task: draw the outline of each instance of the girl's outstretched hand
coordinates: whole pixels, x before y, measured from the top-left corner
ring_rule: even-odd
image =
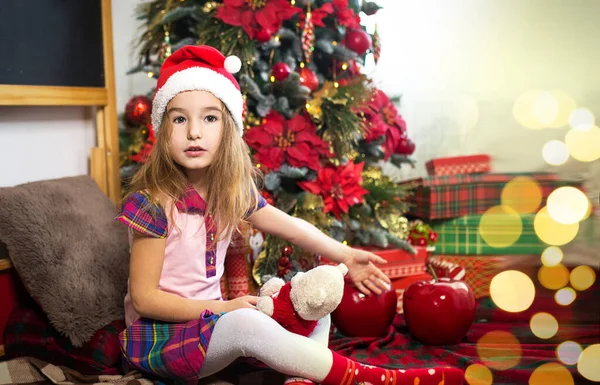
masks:
[[[229,312],[237,309],[246,308],[256,309],[256,305],[258,300],[257,296],[246,295],[246,296],[239,297],[225,302],[225,312]]]
[[[372,292],[378,295],[389,289],[392,281],[374,264],[386,264],[386,260],[368,251],[359,249],[349,248],[349,256],[344,263],[348,268],[348,276],[357,288],[366,295],[370,295]]]

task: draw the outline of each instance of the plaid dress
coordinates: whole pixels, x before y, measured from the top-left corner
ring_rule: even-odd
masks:
[[[221,298],[220,283],[226,250],[229,244],[229,239],[217,242],[215,247],[210,246],[214,239],[210,216],[205,216],[206,203],[192,186],[188,186],[182,199],[176,203],[175,221],[180,230],[179,232],[172,231],[165,210],[158,204],[153,202],[148,193],[143,191],[132,194],[123,203],[120,211],[115,219],[125,224],[131,229],[150,237],[165,238],[167,243],[159,287],[167,292],[176,293],[182,297],[196,299],[212,299]],[[215,324],[222,314],[214,314],[206,309],[198,319],[184,323],[174,323],[142,318],[133,309],[129,292],[125,299],[126,317],[128,326],[119,336],[126,366],[161,378],[176,379],[191,383],[197,382],[198,376],[204,362],[208,346]],[[257,210],[267,205],[264,198],[260,197],[257,203]],[[247,215],[253,214],[254,210],[249,210]]]
[[[163,378],[179,379],[185,382],[196,383],[205,357],[207,348],[216,322],[220,316],[207,310],[202,313],[200,319],[183,323],[170,323],[142,318],[136,321],[119,335],[121,345],[127,364],[131,367],[143,372],[150,373]]]

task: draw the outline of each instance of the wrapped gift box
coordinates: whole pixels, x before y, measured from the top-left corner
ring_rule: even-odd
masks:
[[[454,175],[483,173],[491,172],[491,159],[490,155],[480,154],[478,155],[473,155],[450,157],[437,158],[431,160],[426,163],[426,167],[427,171],[430,176]]]
[[[430,254],[431,248],[418,246],[416,248],[417,254],[413,255],[406,251],[399,249],[369,250],[387,260],[387,264],[377,266],[386,274],[391,279],[422,275],[425,271],[426,267],[426,262],[428,259]],[[332,262],[321,256],[320,263],[323,264],[333,264]]]
[[[438,242],[436,245],[436,250],[439,254],[462,255],[484,255],[507,254],[541,254],[548,245],[541,241],[535,232],[533,223],[536,214],[521,214],[522,228],[519,238],[510,246],[499,248],[488,245],[479,233],[479,225],[482,215],[469,215],[445,221],[436,222],[431,224],[433,231],[438,232]],[[504,234],[509,237],[520,230],[507,226],[503,226],[502,220],[498,222],[497,231],[500,237]]]
[[[501,272],[509,258],[513,259],[518,257],[513,255],[507,256],[502,255],[486,256],[474,256],[440,255],[435,255],[430,258],[430,262],[434,266],[446,263],[456,264],[465,269],[464,281],[470,286],[474,293],[476,299],[489,296],[489,289],[491,281],[495,275]]]
[[[542,191],[543,199],[541,205],[545,205],[545,201],[549,194],[555,189],[562,186],[572,186],[580,188],[581,184],[577,182],[561,180],[555,173],[508,173],[504,174],[477,174],[437,176],[415,179],[404,182],[404,184],[411,187],[413,193],[406,199],[411,206],[407,214],[427,220],[456,218],[467,215],[482,214],[489,208],[500,204],[502,191],[508,182],[519,176],[525,176],[537,181]]]

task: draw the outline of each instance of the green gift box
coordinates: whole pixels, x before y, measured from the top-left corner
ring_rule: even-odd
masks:
[[[438,233],[438,241],[436,245],[436,253],[458,255],[486,255],[509,254],[540,254],[548,246],[536,235],[533,224],[535,214],[521,214],[522,227],[519,238],[511,245],[504,247],[493,247],[486,242],[479,232],[479,226],[482,215],[469,215],[445,221],[435,222],[431,224],[433,230]],[[499,221],[498,225],[488,229],[493,238],[506,239],[518,234],[518,228]]]

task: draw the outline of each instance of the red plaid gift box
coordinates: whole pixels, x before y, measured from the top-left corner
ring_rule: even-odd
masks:
[[[481,154],[479,155],[474,155],[438,158],[430,160],[426,164],[427,171],[430,176],[455,175],[481,173],[486,173],[491,171],[491,157],[488,155]]]
[[[391,279],[421,275],[425,272],[426,265],[430,252],[427,247],[416,246],[417,255],[413,255],[401,249],[369,250],[387,260],[387,264],[377,266],[386,274]],[[321,264],[335,264],[323,257],[321,257]]]
[[[430,263],[434,266],[452,264],[457,265],[465,269],[464,281],[470,286],[474,293],[476,299],[489,296],[489,288],[491,281],[495,275],[501,272],[508,259],[518,257],[514,255],[506,256],[496,255],[498,256],[469,256],[438,255],[430,257]]]
[[[581,183],[572,181],[560,180],[556,174],[550,173],[508,173],[504,174],[477,174],[438,176],[416,179],[404,182],[412,188],[413,193],[407,198],[407,202],[411,204],[408,214],[427,220],[456,218],[468,215],[481,215],[489,208],[500,204],[502,191],[506,184],[517,177],[528,177],[537,182],[542,191],[543,200],[541,204],[545,206],[545,200],[552,191],[561,186],[573,186],[581,188]]]

